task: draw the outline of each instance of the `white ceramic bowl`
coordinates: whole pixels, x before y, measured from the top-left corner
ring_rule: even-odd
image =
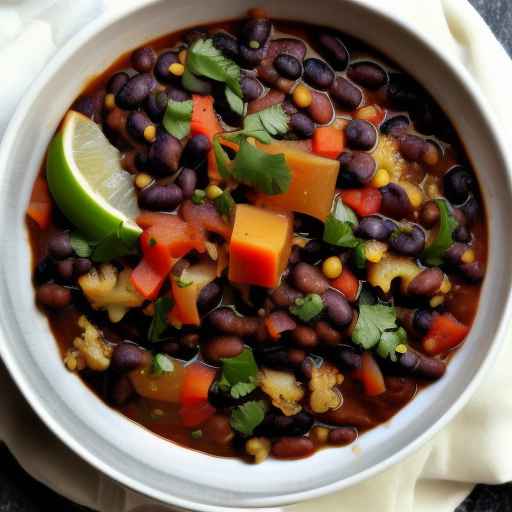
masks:
[[[255,3],[251,0],[181,1],[159,0],[131,11],[121,18],[102,19],[88,27],[60,52],[25,96],[8,129],[0,151],[0,217],[1,221],[0,300],[0,353],[22,392],[46,424],[69,446],[97,468],[131,488],[162,501],[197,510],[219,510],[220,506],[243,507],[280,505],[318,496],[352,485],[372,475],[414,451],[460,409],[490,366],[504,337],[504,318],[510,315],[510,287],[512,276],[512,233],[507,219],[512,197],[504,147],[486,105],[472,79],[460,64],[438,54],[421,35],[384,13],[353,0],[278,0],[259,2],[275,16],[329,25],[361,38],[386,53],[418,79],[441,104],[457,128],[481,182],[490,226],[490,257],[479,310],[469,338],[450,365],[446,376],[422,393],[390,422],[362,436],[354,447],[323,450],[308,459],[290,462],[269,461],[255,467],[237,460],[212,457],[167,442],[140,427],[105,406],[76,377],[65,370],[45,318],[35,309],[30,274],[30,254],[24,220],[25,210],[33,182],[48,143],[61,118],[88,79],[106,68],[118,55],[152,38],[192,25],[239,16]]]

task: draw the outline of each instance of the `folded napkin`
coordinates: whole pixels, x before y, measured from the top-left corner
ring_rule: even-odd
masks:
[[[381,512],[451,512],[469,494],[476,482],[496,484],[512,480],[512,396],[508,391],[512,385],[512,343],[508,343],[498,359],[495,367],[460,414],[445,429],[408,459],[369,480],[351,488],[316,500],[274,510],[282,512],[365,512],[377,510]],[[35,478],[74,501],[102,512],[163,512],[170,509],[122,487],[81,460],[50,433],[30,409],[0,363],[0,384],[3,406],[0,410],[0,435],[23,467]],[[460,59],[475,78],[496,113],[496,123],[512,137],[512,108],[508,88],[512,80],[512,62],[483,21],[466,0],[434,0],[415,2],[408,0],[359,0],[364,3],[382,6],[419,28],[436,46]],[[4,83],[0,95],[0,134],[18,99],[32,79],[58,47],[87,20],[100,12],[100,0],[33,0],[22,2],[10,0],[0,8],[0,67],[11,80]],[[105,0],[105,9],[120,11],[143,0]]]

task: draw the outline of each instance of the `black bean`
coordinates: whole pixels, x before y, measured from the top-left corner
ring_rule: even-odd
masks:
[[[109,396],[111,403],[119,406],[124,405],[129,402],[131,398],[135,395],[135,390],[129,376],[123,375],[111,381],[113,382],[109,391]]]
[[[427,310],[421,309],[417,309],[414,314],[412,324],[413,322],[413,327],[416,331],[422,335],[426,334],[430,329],[432,323],[433,317],[431,312]]]
[[[398,137],[403,134],[409,129],[410,123],[409,118],[405,115],[397,115],[388,119],[380,126],[380,130],[382,134]]]
[[[271,23],[269,19],[259,18],[251,18],[244,23],[241,29],[241,41],[249,48],[258,49],[264,45],[270,35],[271,27]]]
[[[260,326],[260,322],[259,318],[253,317],[239,317],[232,309],[224,307],[225,308],[218,308],[208,315],[208,320],[212,327],[226,334],[230,334],[240,336],[242,337],[254,335]]]
[[[136,70],[141,73],[145,73],[151,71],[151,70],[155,64],[157,56],[155,52],[152,48],[148,47],[143,47],[134,51],[131,56],[131,61],[132,67]]]
[[[299,62],[303,62],[306,52],[306,47],[304,43],[301,39],[291,38],[280,38],[272,40],[270,43],[267,54],[267,58],[273,60],[277,55],[285,53],[292,56],[296,58]]]
[[[394,183],[390,183],[389,185],[380,189],[382,195],[381,212],[382,214],[399,220],[407,217],[412,213],[413,209],[407,194],[402,187]]]
[[[160,81],[165,83],[174,82],[178,82],[182,78],[172,74],[169,70],[169,68],[172,64],[179,63],[178,53],[174,51],[166,51],[158,56],[154,69],[154,73],[156,78]]]
[[[54,277],[55,263],[51,257],[47,256],[40,260],[35,269],[34,274],[34,280],[37,285],[40,285],[49,281]]]
[[[271,298],[275,305],[279,307],[288,307],[294,305],[296,300],[302,297],[301,293],[285,283],[283,283],[271,293]]]
[[[206,314],[217,306],[222,298],[222,288],[218,282],[213,281],[201,289],[201,291],[198,297],[197,304],[198,309],[201,314]]]
[[[85,274],[89,272],[90,271],[92,267],[92,263],[90,259],[86,258],[76,258],[74,261],[73,269],[76,276],[80,276]]]
[[[436,380],[442,377],[446,370],[446,363],[438,359],[424,355],[410,348],[409,348],[407,352],[399,356],[399,363],[403,370],[405,370],[408,374],[422,378],[425,378],[431,380]]]
[[[150,94],[145,101],[144,109],[152,121],[159,124],[162,120],[169,100],[168,94],[164,91],[161,91]]]
[[[350,305],[344,296],[335,290],[329,289],[322,296],[322,298],[326,308],[327,316],[334,325],[339,328],[343,328],[349,325],[353,317],[353,311]]]
[[[202,344],[201,349],[201,354],[208,363],[219,365],[223,358],[228,358],[235,357],[241,354],[244,349],[244,344],[242,339],[237,336],[217,336],[212,338],[205,343]]]
[[[196,188],[197,182],[197,177],[196,173],[193,169],[187,168],[183,168],[180,174],[176,180],[176,184],[181,188],[183,194],[183,198],[187,199],[191,198]]]
[[[376,163],[373,157],[367,153],[353,152],[343,152],[339,158],[340,164],[340,171],[338,177],[338,181],[337,185],[344,188],[350,188],[368,185],[374,176],[376,171]]]
[[[171,356],[177,356],[179,353],[181,349],[180,345],[177,341],[173,340],[171,341],[167,341],[163,343],[160,347],[161,352]]]
[[[330,98],[327,94],[312,90],[311,91],[312,101],[307,110],[308,114],[314,122],[320,125],[324,125],[328,124],[332,121],[335,114],[334,108]]]
[[[240,44],[239,47],[240,56],[242,60],[245,67],[252,69],[258,66],[266,56],[267,47],[263,46],[257,49],[250,48],[243,44]]]
[[[304,263],[298,263],[293,269],[291,273],[291,279],[293,284],[296,289],[306,294],[313,293],[318,294],[322,294],[328,290],[330,284],[317,267]]]
[[[402,155],[405,159],[410,161],[417,162],[422,161],[423,156],[425,152],[428,148],[426,141],[420,137],[413,135],[407,134],[400,137],[399,142],[399,148]]]
[[[389,244],[392,249],[400,254],[408,256],[418,256],[423,250],[425,246],[425,233],[419,226],[411,224],[401,226],[390,235]]]
[[[72,299],[71,291],[69,289],[54,283],[46,283],[39,287],[36,293],[36,298],[39,303],[53,309],[61,309],[67,306],[71,303]]]
[[[260,97],[264,92],[264,88],[262,84],[256,79],[251,77],[246,76],[241,79],[241,88],[243,95],[244,101],[248,102],[256,99]]]
[[[204,39],[208,37],[208,29],[206,28],[201,27],[197,27],[185,33],[184,39],[185,43],[190,46],[195,42],[201,39]]]
[[[316,58],[309,58],[304,61],[304,80],[311,86],[321,90],[327,90],[333,83],[335,76],[333,71],[328,64],[321,60]]]
[[[175,85],[168,87],[167,92],[169,99],[180,102],[189,100],[192,98],[191,97],[190,93],[186,91],[182,88]]]
[[[443,184],[444,194],[451,203],[459,205],[467,201],[473,191],[475,190],[476,186],[475,179],[467,170],[460,166],[456,166],[449,170],[443,177]]]
[[[145,129],[153,125],[150,119],[143,113],[138,111],[134,111],[129,113],[127,118],[126,127],[127,132],[138,142],[148,142],[144,135]]]
[[[300,138],[308,139],[312,137],[315,127],[313,121],[306,115],[300,112],[298,112],[290,116],[289,125],[290,129]]]
[[[72,105],[72,110],[80,113],[91,119],[94,119],[97,109],[97,105],[93,96],[83,95],[78,98]]]
[[[140,151],[136,153],[134,159],[134,163],[135,167],[138,172],[143,172],[147,170],[148,168],[148,155],[146,151],[144,150],[145,151]]]
[[[181,188],[174,184],[168,185],[162,185],[156,184],[145,188],[139,192],[138,200],[141,208],[153,211],[174,211],[183,199]]]
[[[72,279],[74,272],[74,258],[66,258],[68,259],[61,260],[56,263],[55,268],[58,275],[63,281],[68,282]]]
[[[346,371],[350,371],[360,369],[362,360],[361,354],[357,352],[354,348],[347,345],[340,345],[335,352],[335,356],[336,360],[340,365],[342,369]]]
[[[280,74],[282,76],[291,80],[295,80],[301,76],[302,72],[302,67],[300,62],[296,58],[291,55],[283,53],[275,57],[273,64],[276,69]]]
[[[467,227],[467,226],[464,225],[460,225],[454,230],[453,235],[453,239],[457,242],[465,243],[469,243],[470,242],[472,238],[471,233]]]
[[[314,420],[312,416],[304,411],[292,416],[286,416],[278,412],[272,412],[266,415],[264,420],[259,427],[257,431],[259,435],[265,435],[271,437],[280,437],[284,435],[297,436],[306,434],[311,428],[313,426]]]
[[[459,209],[464,213],[468,227],[472,225],[480,218],[481,212],[480,206],[478,200],[472,195]]]
[[[299,347],[309,351],[314,349],[318,344],[318,337],[316,331],[312,328],[308,326],[304,325],[299,325],[291,332],[291,338],[294,343]]]
[[[161,131],[157,135],[156,141],[151,146],[148,155],[148,163],[153,173],[162,175],[171,174],[177,171],[179,167],[179,163],[182,151],[182,147],[180,141],[173,136]]]
[[[444,274],[440,269],[435,267],[425,269],[412,279],[407,288],[407,293],[412,295],[429,297],[438,292],[443,282]]]
[[[149,95],[155,87],[155,81],[151,75],[147,73],[143,73],[133,76],[120,90],[116,96],[116,104],[121,108],[127,110],[132,110],[138,107]]]
[[[344,71],[348,65],[349,57],[348,51],[341,39],[333,35],[327,34],[321,34],[319,37],[319,41],[322,48],[322,52],[328,61],[336,71]]]
[[[369,122],[361,120],[351,120],[348,124],[345,131],[348,146],[352,149],[361,150],[369,150],[373,148],[377,140],[377,135],[375,127]]]
[[[336,346],[342,341],[342,337],[339,331],[333,328],[329,322],[322,320],[315,323],[315,331],[320,341],[324,344],[330,346]]]
[[[356,83],[368,89],[374,90],[379,88],[386,84],[388,76],[386,70],[376,63],[372,62],[360,62],[356,63],[352,63],[347,72],[348,77]]]
[[[182,164],[183,165],[195,168],[204,160],[205,160],[208,152],[211,148],[211,144],[206,136],[202,134],[198,134],[191,137],[188,141],[183,151]]]
[[[58,232],[51,237],[48,242],[48,252],[53,258],[58,260],[67,258],[75,254],[71,245],[69,232]]]
[[[422,95],[417,83],[409,76],[401,73],[390,73],[389,78],[389,82],[387,88],[387,99],[395,110],[414,110],[419,102]]]
[[[469,282],[474,283],[478,282],[484,278],[485,270],[481,262],[475,261],[471,263],[467,263],[460,265],[460,270],[464,278]]]
[[[130,77],[126,72],[118,72],[113,75],[107,82],[106,89],[107,93],[117,94],[120,90],[128,81]]]
[[[238,40],[233,36],[225,32],[218,32],[212,36],[213,45],[227,57],[236,60],[239,55]]]
[[[360,221],[356,231],[357,236],[367,239],[373,240],[384,241],[388,239],[392,232],[397,229],[397,225],[392,220],[373,215],[371,216],[363,217]]]
[[[147,357],[145,357],[143,350],[135,344],[126,342],[122,342],[115,347],[113,351],[110,366],[112,370],[118,373],[127,373],[140,367],[147,361]]]
[[[314,239],[309,240],[301,251],[301,259],[307,263],[313,264],[318,263],[324,254],[325,250],[325,245],[321,241]]]
[[[361,90],[348,80],[342,77],[336,77],[336,78],[331,86],[329,91],[334,100],[344,109],[351,111],[355,110],[362,103],[362,94]]]

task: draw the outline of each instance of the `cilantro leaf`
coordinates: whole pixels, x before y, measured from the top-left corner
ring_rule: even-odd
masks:
[[[162,341],[164,333],[168,326],[167,320],[167,316],[173,305],[173,301],[168,297],[160,297],[155,303],[155,308],[154,312],[148,333],[148,340],[151,342],[157,342]]]
[[[369,349],[378,344],[384,331],[397,328],[396,321],[396,313],[393,307],[380,304],[374,305],[360,305],[359,310],[359,314],[356,326],[352,334],[352,340],[356,343],[360,345],[365,349]]]
[[[230,393],[233,398],[238,399],[248,395],[257,387],[255,379],[251,377],[251,379],[247,382],[240,382],[231,387]]]
[[[88,240],[86,239],[79,233],[74,231],[70,235],[70,243],[77,256],[84,258],[88,258],[92,253],[92,249],[90,244]]]
[[[190,126],[192,115],[193,104],[192,100],[182,101],[175,101],[171,99],[168,103],[166,109],[162,123],[167,132],[178,139],[181,139],[187,136],[190,132]]]
[[[290,185],[291,179],[291,173],[287,165],[283,154],[270,155],[257,148],[244,140],[240,144],[240,148],[235,158],[232,175],[235,179],[240,182],[253,187],[260,191],[269,195],[274,195],[283,193],[287,191]]]
[[[385,358],[390,357],[391,361],[396,361],[397,358],[395,350],[397,346],[401,344],[405,344],[407,340],[407,335],[405,330],[400,326],[397,330],[391,331],[386,331],[382,333],[380,340],[376,348],[377,353],[380,357]]]
[[[421,258],[428,266],[437,266],[443,264],[443,254],[453,243],[453,233],[459,224],[452,214],[446,201],[442,199],[436,199],[435,201],[439,209],[440,215],[440,224],[438,232],[435,239],[432,242],[423,252]]]
[[[247,136],[251,136],[263,143],[268,144],[271,142],[271,136],[281,135],[286,133],[289,128],[289,118],[279,103],[258,112],[248,115],[244,120],[243,129],[241,133]]]
[[[289,308],[290,312],[302,320],[307,322],[319,315],[325,307],[322,298],[317,294],[312,293],[307,295],[303,298],[296,299],[295,304]]]
[[[263,421],[265,415],[266,407],[265,402],[261,401],[249,401],[232,410],[230,422],[232,428],[247,436],[251,435],[256,427]]]
[[[238,356],[229,358],[222,358],[222,375],[218,385],[228,387],[244,382],[249,382],[256,379],[258,368],[251,349],[246,347]]]
[[[354,264],[357,269],[365,269],[367,260],[365,254],[365,243],[359,240],[358,239],[358,243],[353,253],[353,258]]]
[[[326,219],[324,226],[323,240],[328,243],[339,247],[354,248],[358,246],[361,241],[353,234],[353,226],[357,225],[357,218],[353,210],[343,204],[340,198],[336,202],[334,210]]]
[[[225,92],[226,99],[229,106],[233,112],[241,116],[244,114],[244,103],[242,99],[238,96],[228,87],[226,87]]]
[[[231,176],[233,164],[228,155],[220,143],[219,136],[217,135],[213,137],[212,143],[217,165],[218,170],[220,175],[223,179],[229,179]]]
[[[199,94],[206,95],[211,93],[211,85],[208,81],[200,79],[193,74],[186,68],[181,78],[181,82],[184,89],[190,92]]]
[[[152,364],[151,373],[155,375],[162,375],[165,373],[171,373],[174,369],[174,365],[172,361],[168,356],[164,354],[159,353],[154,356]]]
[[[231,194],[227,189],[223,193],[214,200],[214,204],[218,212],[223,216],[229,219],[231,217],[236,204]]]
[[[120,229],[123,223],[119,223],[119,228],[98,242],[92,243],[93,247],[90,257],[93,261],[98,263],[110,261],[117,258],[131,254],[134,252],[134,248],[133,243],[128,243],[122,238]]]
[[[240,84],[240,67],[234,62],[223,55],[213,44],[212,39],[199,39],[188,49],[186,67],[193,74],[206,77],[224,83],[239,97],[243,97]]]

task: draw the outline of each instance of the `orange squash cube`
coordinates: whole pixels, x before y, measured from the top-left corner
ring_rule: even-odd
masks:
[[[291,248],[291,239],[293,228],[293,218],[291,214],[282,213],[271,211],[245,204],[237,204],[235,214],[234,227],[229,248],[229,280],[236,283],[249,284],[272,288],[278,285],[280,277],[287,263]]]

